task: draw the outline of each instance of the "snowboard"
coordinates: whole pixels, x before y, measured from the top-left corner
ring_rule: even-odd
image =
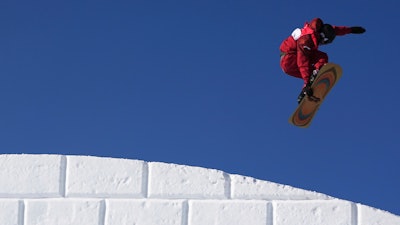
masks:
[[[309,126],[322,103],[329,92],[340,78],[342,74],[342,69],[339,65],[332,63],[326,63],[320,70],[316,76],[313,83],[311,85],[312,90],[313,88],[314,97],[310,99],[307,95],[303,98],[294,112],[289,119],[289,123],[299,127],[305,128],[309,127]]]

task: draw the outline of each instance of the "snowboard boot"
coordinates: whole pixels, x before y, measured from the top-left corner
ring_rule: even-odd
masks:
[[[299,95],[297,101],[299,105],[301,101],[306,95],[308,96],[311,97],[313,96],[313,90],[311,89],[311,85],[312,85],[315,79],[318,74],[319,70],[315,69],[312,71],[312,75],[311,73],[308,84],[303,88]]]
[[[319,71],[320,70],[315,69],[315,71],[314,69],[310,77],[309,82],[310,86],[311,86],[315,79]]]
[[[297,101],[299,105],[301,101],[306,95],[309,96],[313,96],[313,91],[310,86],[312,85],[309,84],[305,86],[300,93],[297,100]]]
[[[302,90],[298,96],[297,101],[298,104],[300,104],[300,103],[305,96],[305,94]]]

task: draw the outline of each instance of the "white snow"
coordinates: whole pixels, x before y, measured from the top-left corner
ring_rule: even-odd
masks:
[[[367,206],[335,198],[316,192],[304,190],[289,186],[238,175],[228,174],[219,170],[157,162],[84,156],[40,155],[0,155],[0,225],[155,225],[311,225],[400,225],[400,216]]]

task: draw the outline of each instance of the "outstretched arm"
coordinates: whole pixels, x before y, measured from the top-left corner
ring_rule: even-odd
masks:
[[[357,26],[352,27],[342,26],[333,26],[334,29],[337,36],[340,36],[352,33],[355,34],[361,34],[365,32],[366,31],[363,27]]]

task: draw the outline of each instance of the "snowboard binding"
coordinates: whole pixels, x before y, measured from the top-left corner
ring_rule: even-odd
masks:
[[[304,87],[299,95],[297,100],[299,105],[301,101],[306,95],[308,99],[310,101],[316,102],[319,102],[321,99],[315,96],[314,97],[313,90],[311,87],[318,73],[318,70],[313,70],[313,71],[310,77],[309,81],[305,87]]]

